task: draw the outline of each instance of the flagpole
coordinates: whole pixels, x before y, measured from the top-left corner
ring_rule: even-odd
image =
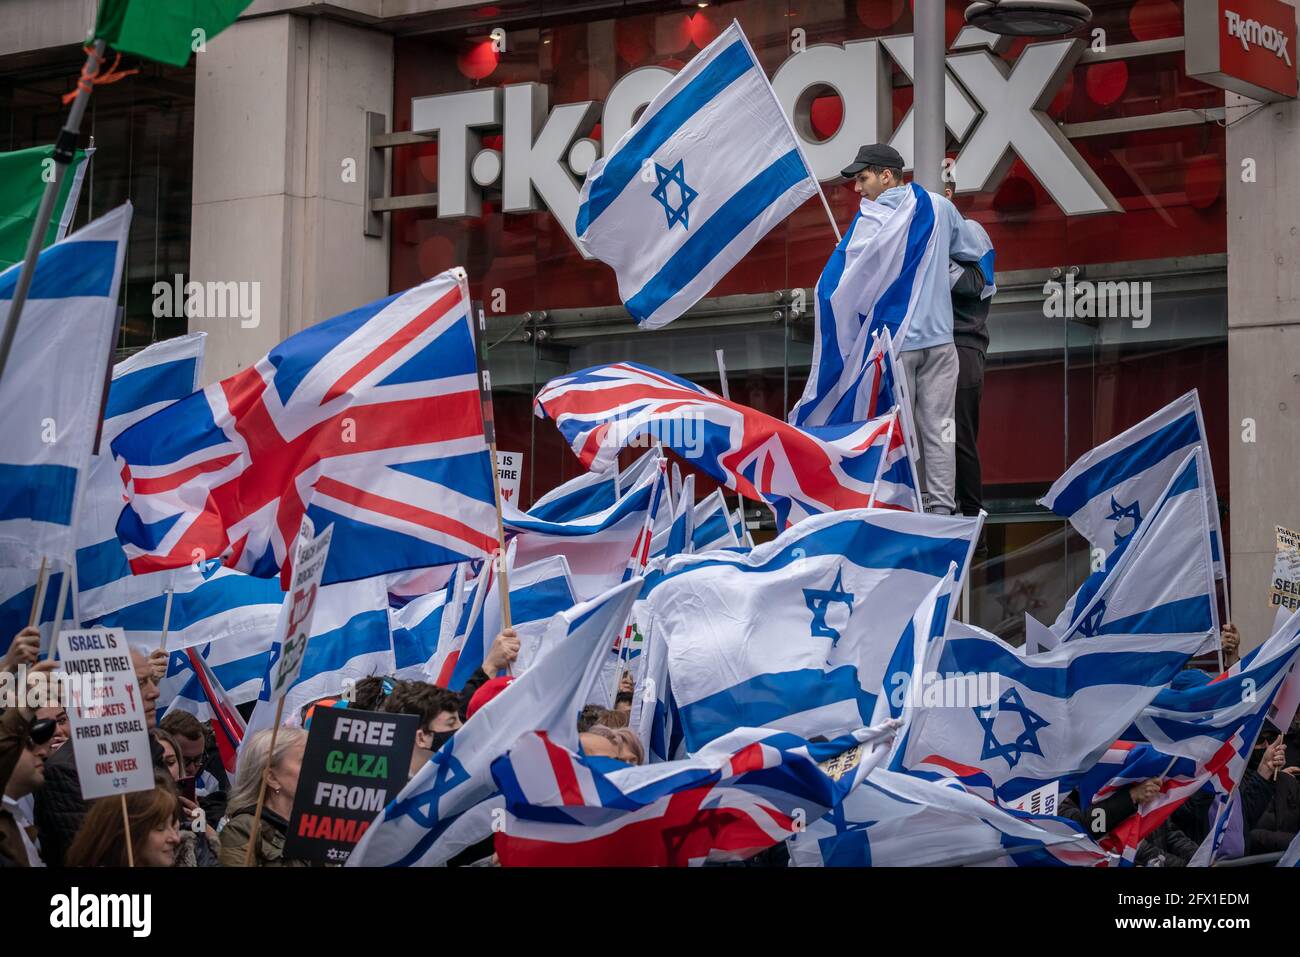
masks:
[[[486,352],[486,328],[485,315],[481,302],[470,302],[466,277],[463,270],[457,270],[465,301],[470,305],[477,319],[476,351],[479,369],[479,386],[484,436],[488,444],[493,485],[497,528],[497,552],[494,557],[499,578],[498,588],[503,630],[512,628],[508,577],[499,473],[497,467],[497,449],[491,388]],[[511,671],[507,665],[507,675]]]
[[[63,176],[75,158],[76,143],[81,123],[105,48],[105,41],[98,38],[90,49],[78,80],[77,93],[64,126],[61,130],[54,146],[53,157],[55,164],[53,180],[46,183],[6,321],[0,336],[0,379],[2,379],[19,323],[30,289],[38,259]]]
[[[746,35],[737,20],[732,20],[749,54],[763,79],[766,88],[784,121],[795,145],[807,173],[814,183],[835,236],[837,245],[842,241],[842,236],[819,180],[816,177],[804,151],[802,141],[781,104]]]
[[[271,765],[274,759],[274,750],[283,713],[284,703],[286,695],[282,694],[279,697],[267,752],[267,761],[262,774],[252,827],[243,866],[253,867],[254,849],[260,834],[261,819],[264,807],[267,786]]]
[[[61,583],[55,611],[55,619],[53,623],[51,643],[46,657],[52,657],[57,651],[58,644],[70,581],[70,573],[65,570],[62,574]]]
[[[128,809],[125,792],[120,795],[124,828],[124,839],[127,853],[128,863],[128,867],[134,867],[134,860]]]
[[[40,611],[43,605],[47,582],[47,558],[43,555],[38,573],[38,578],[35,588],[32,608],[29,615],[28,628],[36,627],[39,620]]]
[[[159,650],[165,650],[168,634],[174,594],[174,588],[169,586],[166,590],[166,598],[163,617]]]
[[[730,403],[729,388],[724,358],[724,349],[718,349],[715,353],[717,365],[719,373],[723,398]],[[740,509],[742,521],[744,520],[744,499],[738,489],[736,491],[738,508]],[[741,543],[743,546],[743,539]]]

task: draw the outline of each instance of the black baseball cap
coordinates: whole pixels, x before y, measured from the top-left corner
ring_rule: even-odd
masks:
[[[874,144],[861,146],[853,163],[840,172],[843,177],[851,179],[868,166],[886,168],[902,169],[904,165],[903,158],[898,151],[886,144]]]

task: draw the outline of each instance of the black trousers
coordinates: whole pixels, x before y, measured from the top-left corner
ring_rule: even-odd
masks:
[[[979,431],[980,411],[986,354],[978,349],[958,346],[959,372],[955,396],[954,413],[956,429],[956,503],[958,513],[970,516],[977,515],[982,508],[982,477],[977,443]]]

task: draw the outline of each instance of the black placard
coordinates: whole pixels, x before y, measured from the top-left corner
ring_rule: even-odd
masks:
[[[343,864],[371,823],[407,782],[410,761],[419,719],[416,715],[369,712],[351,709],[318,707],[314,712],[300,772],[284,852],[285,858]]]

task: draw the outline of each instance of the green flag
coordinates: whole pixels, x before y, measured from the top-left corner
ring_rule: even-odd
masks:
[[[0,272],[24,258],[47,181],[53,176],[53,146],[45,146],[0,153]],[[87,151],[79,150],[62,179],[42,246],[48,246],[64,237],[75,212],[86,164]]]
[[[100,0],[94,39],[104,39],[113,49],[179,67],[186,66],[191,55],[237,19],[253,0]]]

